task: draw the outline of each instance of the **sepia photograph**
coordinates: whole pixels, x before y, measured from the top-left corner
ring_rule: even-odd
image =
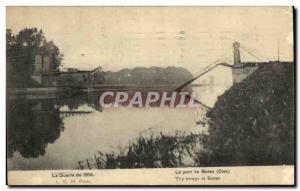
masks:
[[[6,6],[6,162],[8,185],[204,185],[294,185],[295,151],[295,83],[294,42],[294,8],[290,6],[238,6],[234,7],[208,6],[156,6],[150,7],[134,6]],[[248,178],[241,179],[246,173]]]

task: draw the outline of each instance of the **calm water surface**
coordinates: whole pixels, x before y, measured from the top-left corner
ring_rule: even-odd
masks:
[[[54,169],[73,169],[77,166],[78,162],[94,155],[95,151],[119,153],[120,149],[126,147],[130,141],[134,141],[139,136],[144,136],[161,133],[173,135],[177,132],[188,133],[207,133],[207,127],[197,125],[196,121],[206,114],[203,107],[193,108],[172,108],[166,107],[162,108],[154,107],[146,108],[124,107],[100,109],[97,102],[97,96],[86,93],[50,98],[37,99],[21,98],[9,99],[7,103],[7,132],[8,170],[31,170]],[[206,105],[213,105],[218,95],[222,94],[226,88],[219,88],[215,89],[204,87],[194,88],[194,91],[198,91],[198,99],[206,101]]]

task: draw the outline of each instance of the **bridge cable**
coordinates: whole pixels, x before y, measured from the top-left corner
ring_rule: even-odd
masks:
[[[241,49],[246,52],[250,55],[254,57],[260,61],[265,62],[265,61],[269,61],[268,57],[267,60],[265,57],[264,59],[260,57],[262,56],[258,56],[253,53],[253,52],[248,49],[244,47],[240,46]]]
[[[191,83],[202,76],[209,72],[218,66],[222,66],[233,67],[232,65],[225,63],[218,63],[214,62],[213,64],[207,66],[202,69],[200,74],[196,75],[195,77],[181,85],[174,90],[177,92],[179,92],[185,87],[189,84]],[[203,103],[195,99],[194,100],[195,102],[202,105],[203,106],[207,109],[211,109],[212,108]],[[191,98],[191,96],[190,95],[186,95],[186,97]]]

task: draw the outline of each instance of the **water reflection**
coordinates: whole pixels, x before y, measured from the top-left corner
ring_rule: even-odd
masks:
[[[94,155],[94,153],[99,151],[106,152],[116,152],[140,135],[149,132],[162,132],[166,134],[171,134],[177,131],[182,131],[199,133],[203,129],[197,128],[195,121],[198,117],[197,110],[188,108],[160,108],[156,107],[146,108],[140,108],[132,107],[106,108],[103,112],[98,103],[98,99],[101,92],[83,92],[79,93],[65,94],[49,98],[30,99],[25,97],[8,97],[7,104],[7,126],[8,134],[7,138],[8,162],[8,170],[30,170],[53,169],[74,169],[77,165],[78,161]]]
[[[59,96],[54,99],[31,99],[19,98],[9,99],[7,103],[7,148],[8,158],[13,157],[14,152],[19,152],[24,158],[36,158],[45,154],[47,145],[50,143],[54,143],[60,136],[61,132],[65,129],[63,121],[64,117],[77,114],[82,114],[91,113],[88,111],[76,111],[81,105],[85,104],[100,111],[99,107],[96,107],[94,103],[98,103],[93,99],[93,95],[85,93],[75,94],[77,95],[69,95]],[[60,108],[66,105],[70,111],[61,111]]]
[[[20,99],[8,103],[7,123],[8,131],[7,139],[8,145],[7,152],[8,150],[8,157],[12,157],[14,152],[17,151],[25,158],[33,158],[41,156],[45,154],[48,143],[54,143],[57,138],[59,138],[60,134],[64,129],[64,125],[62,120],[59,115],[58,108],[54,108],[55,104],[53,100],[34,101],[30,100]]]

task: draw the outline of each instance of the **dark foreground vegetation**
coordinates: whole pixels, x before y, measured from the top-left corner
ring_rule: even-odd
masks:
[[[151,168],[172,167],[193,166],[197,165],[198,161],[198,155],[202,152],[203,146],[202,146],[207,140],[207,135],[198,135],[192,134],[186,135],[182,133],[177,133],[171,136],[161,134],[159,135],[155,135],[141,136],[131,143],[125,148],[120,148],[119,154],[109,153],[104,154],[100,152],[95,153],[94,157],[83,161],[78,161],[78,169],[91,169],[95,168],[100,169],[127,168]]]
[[[294,119],[295,108],[294,97],[294,64],[282,63],[264,64],[243,82],[235,85],[219,98],[213,109],[206,114],[209,119],[209,129],[210,139],[205,149],[210,153],[203,155],[202,164],[206,166],[213,165],[267,165],[294,164],[294,126],[295,128]]]
[[[100,152],[94,155],[94,159],[90,159],[83,161],[79,161],[79,169],[90,168],[144,168],[167,167],[196,166],[232,166],[255,165],[271,165],[294,164],[294,73],[294,64],[272,63],[274,64],[266,64],[261,67],[244,81],[234,86],[220,97],[214,107],[207,114],[209,121],[209,135],[184,135],[177,134],[174,136],[159,135],[161,136],[140,137],[121,152],[117,154],[104,154]]]

